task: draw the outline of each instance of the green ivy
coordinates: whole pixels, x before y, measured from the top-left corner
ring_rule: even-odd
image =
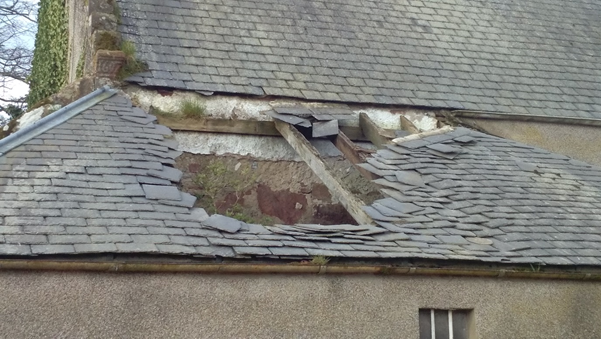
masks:
[[[32,71],[29,78],[30,92],[28,98],[28,106],[30,107],[45,98],[59,91],[66,82],[68,72],[67,67],[68,39],[68,14],[66,9],[64,0],[41,0],[38,18],[38,30],[36,36],[34,54],[32,64]]]

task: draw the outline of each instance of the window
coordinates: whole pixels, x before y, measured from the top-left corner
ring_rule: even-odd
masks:
[[[453,310],[431,309],[419,309],[419,317],[420,339],[469,339],[472,310]]]

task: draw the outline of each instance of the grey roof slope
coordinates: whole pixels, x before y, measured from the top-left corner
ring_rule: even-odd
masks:
[[[124,38],[135,42],[141,59],[147,61],[150,71],[130,79],[143,85],[168,87],[187,90],[285,96],[319,100],[439,107],[550,117],[601,119],[601,2],[588,0],[485,0],[400,1],[396,0],[185,0],[173,1],[151,0],[118,0],[123,16],[121,28]]]
[[[116,95],[96,104],[68,120],[6,152],[2,151],[7,141],[0,141],[0,235],[0,256],[29,256],[53,254],[142,253],[204,257],[301,259],[316,255],[354,259],[378,259],[411,258],[468,260],[478,262],[535,263],[565,265],[601,265],[601,215],[595,214],[601,205],[601,170],[565,157],[506,140],[463,129],[408,142],[379,151],[366,167],[384,177],[376,182],[389,187],[383,191],[390,197],[365,207],[378,225],[286,225],[264,226],[244,223],[221,215],[208,216],[203,209],[193,207],[196,198],[176,189],[182,174],[171,166],[179,154],[167,128],[153,123],[156,118],[133,106],[128,99]],[[23,138],[28,131],[20,132],[16,137]]]
[[[559,265],[572,264],[597,265],[601,263],[601,180],[601,169],[573,159],[512,141],[462,128],[450,132],[406,141],[377,152],[363,167],[383,177],[375,182],[387,187],[383,192],[391,198],[376,202],[365,210],[382,226],[392,231],[407,234],[412,244],[420,243],[424,252],[451,258],[469,258],[487,261],[534,262]]]

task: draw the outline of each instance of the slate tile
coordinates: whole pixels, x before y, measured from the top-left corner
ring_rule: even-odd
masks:
[[[155,253],[160,251],[155,244],[149,243],[116,243],[116,245],[118,252],[127,253]]]
[[[0,253],[4,255],[30,255],[32,252],[31,247],[30,245],[18,244],[0,244]]]
[[[76,253],[113,253],[117,251],[117,247],[115,244],[109,243],[104,243],[102,244],[74,244],[74,249]]]
[[[418,172],[414,171],[397,171],[393,172],[397,179],[400,183],[412,186],[421,186],[425,185],[425,184],[422,177]]]
[[[157,244],[156,246],[161,253],[180,254],[196,254],[197,252],[194,246],[187,246],[176,244]]]
[[[167,167],[165,165],[161,171],[155,170],[148,171],[148,175],[163,179],[165,179],[176,183],[180,181],[183,175],[181,171],[177,169],[171,167]],[[176,199],[172,199],[170,200],[174,200]]]
[[[87,235],[49,235],[48,238],[49,243],[54,244],[67,244],[86,243],[90,243],[91,241],[90,237]]]
[[[205,238],[193,236],[188,236],[172,235],[168,237],[171,239],[171,243],[176,244],[183,245],[204,246],[209,246],[209,241]]]
[[[442,243],[442,241],[433,236],[429,235],[412,235],[411,234],[410,239],[415,242],[432,243],[436,244],[437,243]],[[398,240],[397,243],[399,243]]]
[[[234,251],[231,247],[211,246],[196,246],[195,248],[198,254],[202,256],[215,257],[224,257],[229,258],[237,256]]]
[[[437,238],[441,241],[446,244],[451,244],[460,245],[469,244],[469,243],[464,237],[456,235],[452,235],[448,236],[444,235],[439,235],[435,237]]]
[[[17,234],[19,235],[5,235],[5,239],[6,243],[11,244],[44,244],[48,243],[48,238],[44,235]]]
[[[132,234],[131,236],[132,240],[136,243],[150,243],[154,244],[169,243],[170,241],[169,237],[165,235],[159,234],[151,234],[147,235],[145,234],[141,235],[137,234]]]
[[[238,255],[244,256],[248,255],[255,256],[260,256],[269,255],[273,254],[266,248],[262,247],[233,247],[234,252]]]
[[[247,247],[246,241],[233,239],[219,238],[214,238],[208,237],[210,238],[207,238],[210,244],[216,246],[232,246]]]
[[[239,231],[242,227],[242,222],[232,218],[217,214],[214,214],[202,222],[202,224],[208,227],[216,229],[222,231],[230,233],[234,233]]]
[[[268,247],[268,250],[274,255],[282,257],[305,257],[309,256],[308,252],[304,249],[296,247]]]
[[[340,252],[335,250],[320,249],[312,248],[306,248],[307,253],[312,256],[316,256],[335,257],[341,257],[344,255]]]
[[[147,199],[158,200],[173,200],[180,201],[182,198],[181,194],[177,188],[173,186],[162,186],[142,184],[142,188]]]

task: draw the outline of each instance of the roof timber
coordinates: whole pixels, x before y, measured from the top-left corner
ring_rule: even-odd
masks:
[[[299,131],[289,124],[277,120],[274,122],[276,128],[292,147],[322,181],[330,191],[333,196],[340,201],[340,202],[354,219],[360,224],[373,224],[372,219],[361,209],[365,204],[346,189],[332,174],[328,166],[321,158],[319,153]]]
[[[174,131],[185,131],[214,133],[237,134],[248,135],[271,136],[282,136],[276,128],[273,121],[241,120],[202,118],[204,119],[188,119],[182,120],[175,117],[157,116],[158,122],[163,125],[168,127]],[[364,135],[360,127],[354,126],[348,126],[340,125],[339,128],[351,141],[371,141],[368,137]],[[382,129],[386,135],[393,135],[393,130]]]
[[[346,159],[350,161],[357,170],[366,178],[370,180],[374,180],[378,178],[378,176],[357,165],[366,161],[366,153],[372,153],[373,151],[360,148],[356,145],[348,138],[344,132],[339,131],[338,135],[335,136],[333,142],[336,147],[342,152]]]
[[[368,137],[371,142],[379,148],[385,147],[383,146],[390,142],[395,136],[393,132],[387,131],[381,128],[365,113],[360,113],[359,117],[360,127],[363,133]]]

